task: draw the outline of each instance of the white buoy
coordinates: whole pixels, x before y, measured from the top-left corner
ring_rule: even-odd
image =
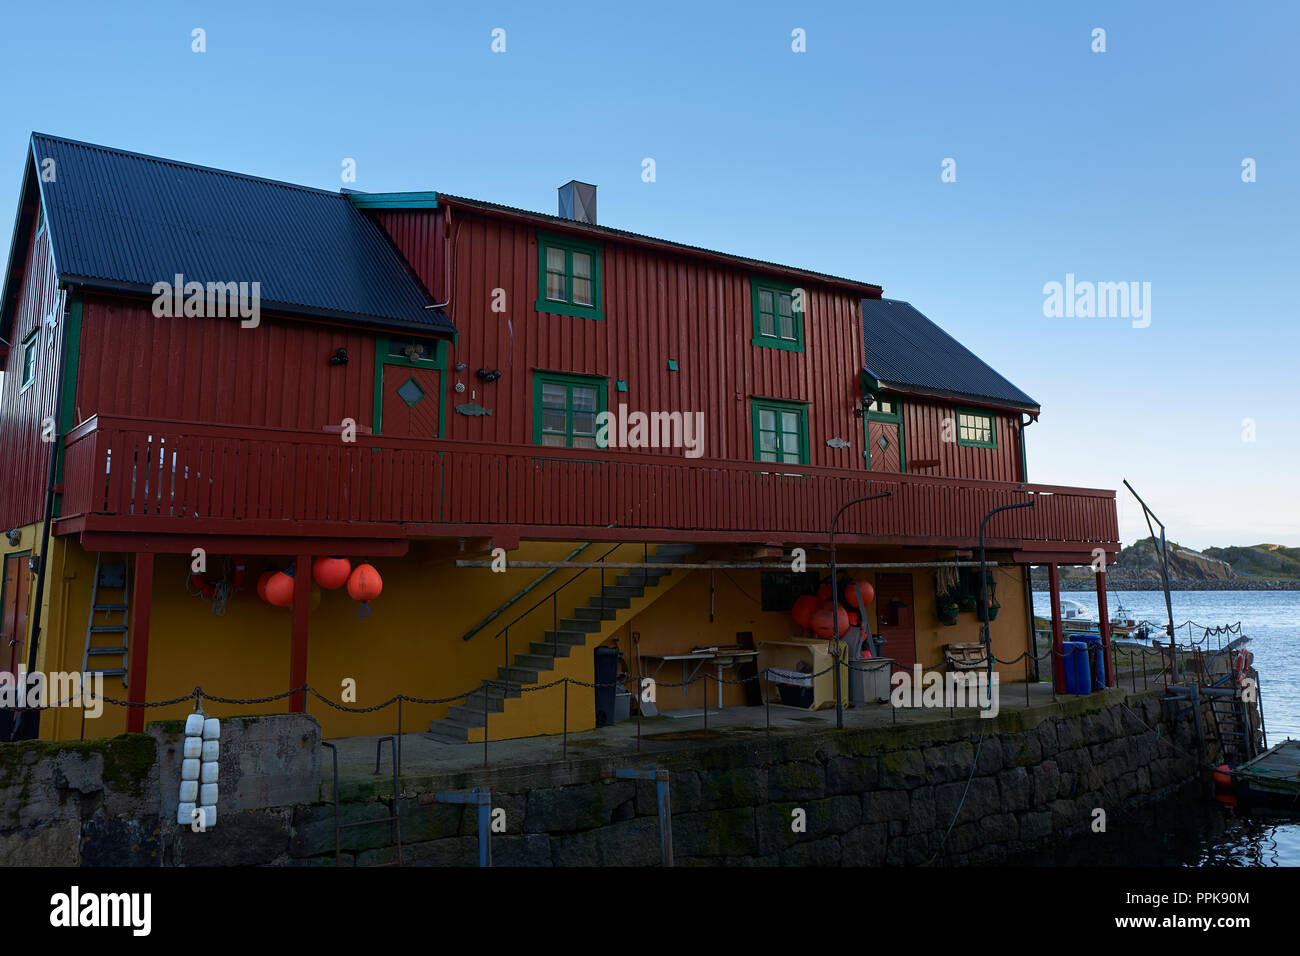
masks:
[[[199,788],[199,794],[198,803],[203,806],[215,806],[218,802],[218,783],[202,783]]]
[[[199,759],[191,758],[182,760],[181,777],[182,781],[196,781],[200,779],[200,773],[201,763]]]
[[[183,757],[187,759],[194,758],[201,758],[203,750],[203,742],[201,737],[193,736],[188,736],[184,739],[183,750]]]
[[[220,721],[216,718],[209,718],[203,723],[202,735],[205,740],[217,740],[220,736]]]
[[[218,782],[219,772],[219,764],[214,762],[202,762],[199,777],[200,782],[206,784]]]
[[[188,736],[201,736],[204,730],[205,716],[201,713],[197,711],[188,715],[185,725],[185,734]]]
[[[197,780],[183,780],[180,785],[179,798],[181,804],[194,804],[198,802],[199,784]]]
[[[205,762],[216,762],[219,758],[220,744],[218,740],[213,739],[211,740],[203,740],[201,746],[201,759]]]
[[[183,802],[178,805],[177,816],[177,824],[183,826],[190,826],[194,821],[194,811],[197,805],[192,802]]]

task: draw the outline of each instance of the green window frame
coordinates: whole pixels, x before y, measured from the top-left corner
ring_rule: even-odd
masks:
[[[804,352],[804,312],[796,307],[796,292],[800,287],[754,277],[751,281],[753,324],[752,345]]]
[[[993,412],[970,408],[959,408],[955,411],[957,416],[956,425],[957,444],[962,447],[967,447],[993,449],[997,449],[995,418]]]
[[[875,395],[870,397],[864,405],[868,417],[873,420],[896,422],[901,422],[901,407],[898,399],[892,397]]]
[[[601,273],[602,249],[600,245],[574,238],[538,233],[538,292],[535,307],[537,312],[603,320]]]
[[[39,330],[35,330],[22,340],[23,355],[22,376],[20,393],[31,387],[34,383],[39,341]]]
[[[753,457],[755,461],[792,464],[808,464],[810,460],[808,433],[808,407],[806,403],[756,398],[752,400]],[[791,444],[795,445],[795,450],[790,449]]]
[[[607,409],[608,379],[604,377],[540,371],[534,371],[533,440],[535,445],[596,449],[597,416]],[[586,392],[595,392],[591,397]]]

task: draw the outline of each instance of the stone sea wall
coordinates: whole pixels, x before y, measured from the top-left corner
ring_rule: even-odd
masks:
[[[402,780],[399,798],[404,865],[477,865],[477,814],[472,806],[419,804],[419,794],[490,786],[502,831],[491,838],[494,866],[658,865],[660,846],[655,789],[651,782],[603,779],[602,770],[653,765],[670,771],[673,845],[676,865],[868,865],[973,864],[994,862],[1089,829],[1098,807],[1110,815],[1158,798],[1196,777],[1195,738],[1189,718],[1172,727],[1162,713],[1158,693],[1132,695],[1116,690],[983,720],[975,717],[856,730],[726,736],[664,753],[591,758]],[[175,825],[174,814],[174,736],[157,729],[107,744],[136,747],[134,764],[119,757],[83,760],[80,751],[48,744],[17,761],[28,772],[14,776],[12,756],[0,764],[0,864],[44,861],[157,865],[229,864],[334,865],[334,806],[319,800],[319,740],[311,739],[311,717],[273,717],[243,759],[249,778],[223,750],[221,818],[215,830],[197,835]],[[377,822],[341,831],[342,865],[372,865],[396,860],[392,825]],[[381,821],[393,813],[391,776],[345,788],[340,822]],[[297,773],[278,776],[270,742],[286,750],[277,760],[296,761]],[[28,803],[14,816],[14,800],[25,785]],[[145,740],[161,758],[144,764]]]

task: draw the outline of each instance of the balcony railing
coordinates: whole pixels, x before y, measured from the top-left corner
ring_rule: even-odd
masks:
[[[647,454],[356,435],[356,442],[344,442],[338,434],[100,416],[82,423],[68,435],[61,520],[83,517],[83,526],[122,531],[312,535],[436,536],[440,525],[558,529],[616,529],[752,536],[756,542],[824,534],[827,519],[842,502],[864,495],[891,490],[892,497],[845,513],[838,528],[843,535],[967,546],[977,537],[980,519],[993,508],[1032,499],[1037,507],[1003,513],[989,530],[991,540],[1016,541],[1076,551],[1098,545],[1113,551],[1118,534],[1114,491],[681,457],[670,452]]]

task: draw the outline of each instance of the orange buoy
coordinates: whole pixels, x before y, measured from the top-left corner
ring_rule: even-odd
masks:
[[[382,578],[374,567],[369,564],[360,564],[352,572],[347,581],[347,589],[350,596],[355,600],[365,603],[374,599],[381,594],[383,585]]]
[[[265,585],[266,599],[272,605],[278,607],[291,607],[293,602],[294,588],[294,578],[290,572],[282,571],[275,571]]]
[[[833,636],[840,637],[847,633],[850,627],[848,612],[841,607],[837,608],[829,601],[824,604],[813,614],[811,623],[812,629],[818,636],[829,639]]]
[[[313,564],[313,578],[322,588],[334,590],[342,587],[347,583],[352,571],[351,563],[347,558],[339,556],[323,556],[316,559]]]
[[[874,600],[875,594],[872,584],[865,578],[851,578],[845,584],[843,591],[844,603],[851,608],[864,608]],[[861,596],[861,604],[859,604],[859,591]]]
[[[1232,784],[1229,765],[1225,763],[1218,766],[1213,774],[1213,780],[1216,787],[1223,788],[1230,788]]]
[[[266,591],[266,588],[269,581],[277,572],[274,570],[266,570],[259,576],[256,589],[258,597],[264,601],[269,601]]]
[[[813,615],[820,607],[822,603],[818,598],[812,595],[802,595],[794,601],[791,611],[791,615],[796,625],[800,628],[805,630],[810,629]]]
[[[815,596],[821,601],[827,601],[831,598],[832,588],[830,582],[820,584]]]

